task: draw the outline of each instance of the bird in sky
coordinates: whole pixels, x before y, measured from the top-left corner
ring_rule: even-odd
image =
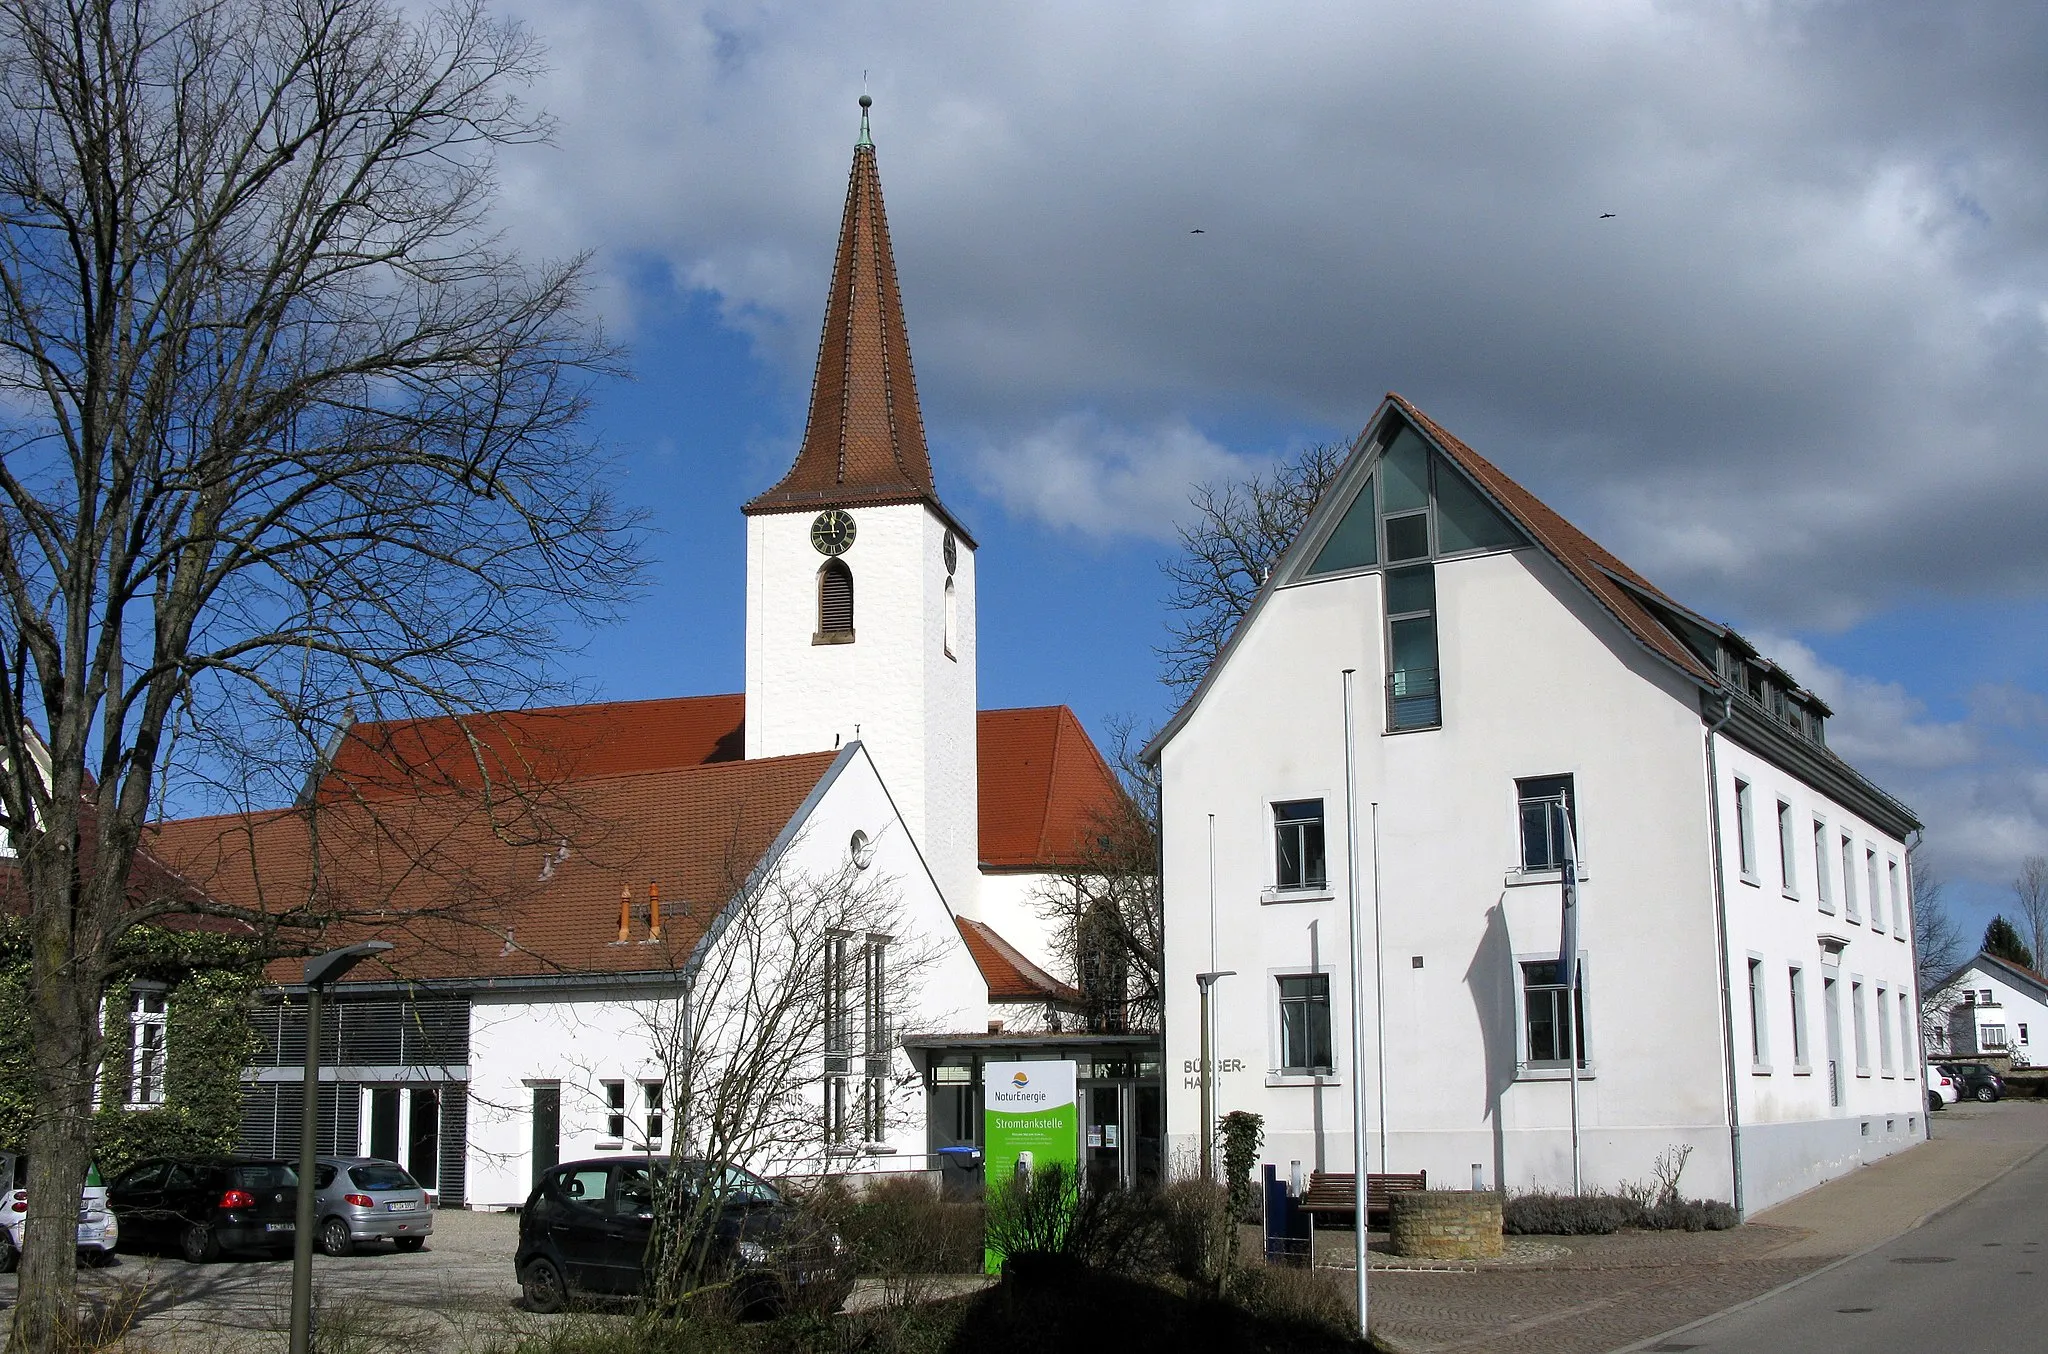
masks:
[[[1206,233],[1205,229],[1199,228],[1193,228],[1188,232],[1192,234],[1199,234]]]
[[[1604,213],[1597,219],[1613,219],[1618,215],[1615,213],[1610,212]]]

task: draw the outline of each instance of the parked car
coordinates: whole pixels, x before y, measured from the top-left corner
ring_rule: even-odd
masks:
[[[117,1177],[108,1189],[109,1204],[120,1222],[123,1242],[132,1248],[174,1244],[192,1264],[213,1261],[224,1251],[263,1252],[280,1259],[291,1254],[294,1241],[298,1177],[292,1165],[282,1160],[206,1158],[145,1160]]]
[[[388,1240],[400,1251],[419,1251],[433,1228],[432,1201],[427,1191],[399,1164],[383,1159],[326,1157],[317,1161],[315,1177],[316,1243],[329,1256],[349,1256],[359,1243]]]
[[[28,1207],[29,1159],[24,1153],[0,1150],[0,1274],[13,1270],[24,1243]],[[91,1266],[110,1263],[119,1242],[119,1223],[107,1207],[107,1191],[96,1167],[89,1165],[78,1212],[77,1244],[79,1260]]]
[[[1961,1063],[1957,1064],[1941,1064],[1940,1069],[1958,1083],[1960,1095],[1985,1103],[1992,1103],[2002,1098],[2005,1087],[2002,1078],[1989,1066],[1978,1063]]]
[[[775,1187],[738,1167],[664,1158],[610,1158],[569,1163],[552,1168],[537,1182],[522,1211],[515,1268],[528,1308],[542,1312],[560,1311],[574,1293],[635,1295],[644,1283],[643,1261],[653,1227],[656,1190],[681,1171],[688,1198],[703,1199],[711,1270],[731,1279],[745,1309],[777,1308],[801,1297],[827,1311],[836,1310],[852,1290],[852,1270],[839,1236],[804,1216]]]
[[[1960,1099],[1961,1089],[1959,1082],[1938,1065],[1928,1064],[1925,1069],[1925,1075],[1928,1094],[1928,1107],[1930,1111],[1940,1110]]]

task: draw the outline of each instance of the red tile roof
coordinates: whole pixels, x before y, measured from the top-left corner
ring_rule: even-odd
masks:
[[[1064,705],[981,711],[978,718],[980,863],[987,870],[1045,870],[1076,862],[1079,847],[1115,807],[1120,790],[1112,772],[1072,711]]]
[[[424,790],[477,791],[485,777],[499,786],[562,783],[568,779],[733,762],[744,756],[744,696],[731,694],[596,704],[354,724],[341,742],[319,791],[322,802],[357,796],[372,799],[411,797]]]
[[[865,142],[855,148],[835,265],[828,295],[805,435],[793,466],[777,484],[745,505],[747,514],[869,504],[937,502],[874,148]]]
[[[326,805],[354,798],[383,801],[446,788],[474,794],[487,770],[493,787],[561,785],[582,778],[716,765],[738,761],[743,751],[744,696],[736,694],[612,703],[356,725],[347,732],[317,795]],[[980,860],[985,869],[1048,870],[1071,864],[1087,834],[1116,804],[1117,781],[1073,712],[1064,705],[983,711],[978,714]]]
[[[1078,991],[1054,978],[1023,955],[986,924],[978,921],[956,917],[956,925],[964,943],[986,982],[989,1000],[994,1003],[1021,1001],[1035,1002],[1049,1001],[1065,1005],[1080,1005],[1083,999]]]
[[[399,944],[381,963],[357,968],[353,980],[522,977],[662,971],[683,963],[713,914],[777,838],[838,755],[818,753],[581,779],[487,807],[481,797],[449,794],[227,816],[170,822],[154,828],[150,845],[188,880],[223,901],[276,913],[346,909],[359,920],[330,929],[322,943],[337,944],[372,934]],[[659,887],[664,925],[661,942],[649,942],[646,914],[650,884]],[[617,944],[621,887],[632,890],[631,943]],[[298,964],[284,961],[272,970],[276,981],[297,982]]]

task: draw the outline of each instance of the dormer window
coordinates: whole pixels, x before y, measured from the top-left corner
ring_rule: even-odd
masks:
[[[826,561],[818,570],[818,627],[813,643],[851,643],[854,639],[854,583],[850,569],[842,559],[834,558]]]

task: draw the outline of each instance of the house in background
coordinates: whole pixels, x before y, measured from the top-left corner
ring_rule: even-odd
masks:
[[[1828,749],[1825,705],[1737,634],[1671,599],[1409,403],[1389,395],[1200,687],[1146,750],[1162,773],[1170,1145],[1191,1155],[1201,1132],[1198,974],[1215,974],[1215,1113],[1249,1109],[1265,1116],[1265,1161],[1351,1171],[1352,1102],[1363,1081],[1372,1169],[1428,1172],[1433,1181],[1569,1190],[1573,1177],[1572,1063],[1577,1062],[1579,1153],[1588,1187],[1647,1179],[1661,1151],[1691,1147],[1686,1190],[1756,1210],[1921,1139],[1924,1128],[1906,843],[1915,817]],[[1580,878],[1576,952],[1560,963],[1561,869],[1572,839]],[[1356,917],[1366,958],[1364,983],[1354,988],[1347,959]],[[1362,1066],[1350,1052],[1353,1012],[1369,1027]]]
[[[551,1158],[616,1151],[671,1135],[643,1005],[676,993],[679,970],[750,871],[780,867],[815,875],[859,859],[896,882],[912,932],[847,945],[845,1048],[819,1051],[814,1088],[817,1158],[834,1170],[929,1169],[942,1148],[978,1142],[984,1059],[1072,1057],[1081,1062],[1096,1172],[1128,1180],[1158,1173],[1161,1116],[1157,1034],[1087,1031],[1084,995],[1060,968],[1061,940],[1038,898],[1076,864],[1091,824],[1118,805],[1116,777],[1067,708],[978,709],[976,540],[939,498],[926,445],[876,161],[864,118],[854,155],[806,429],[788,473],[746,505],[745,692],[358,725],[348,730],[303,805],[271,813],[162,824],[155,844],[191,880],[238,900],[285,902],[340,888],[422,917],[383,967],[400,985],[364,965],[340,985],[319,1133],[330,1149],[400,1157],[449,1202],[515,1205]],[[247,1073],[243,1146],[269,1152],[296,1136],[303,1027],[289,966],[276,970],[267,1054]],[[873,1010],[860,985],[891,945],[934,948],[943,956],[909,1010]],[[485,779],[545,808],[482,808]]]
[[[1941,982],[1929,996],[1928,1049],[1929,1057],[2005,1057],[2013,1067],[2037,1066],[2034,1036],[2048,1037],[2048,976],[1982,951]]]

